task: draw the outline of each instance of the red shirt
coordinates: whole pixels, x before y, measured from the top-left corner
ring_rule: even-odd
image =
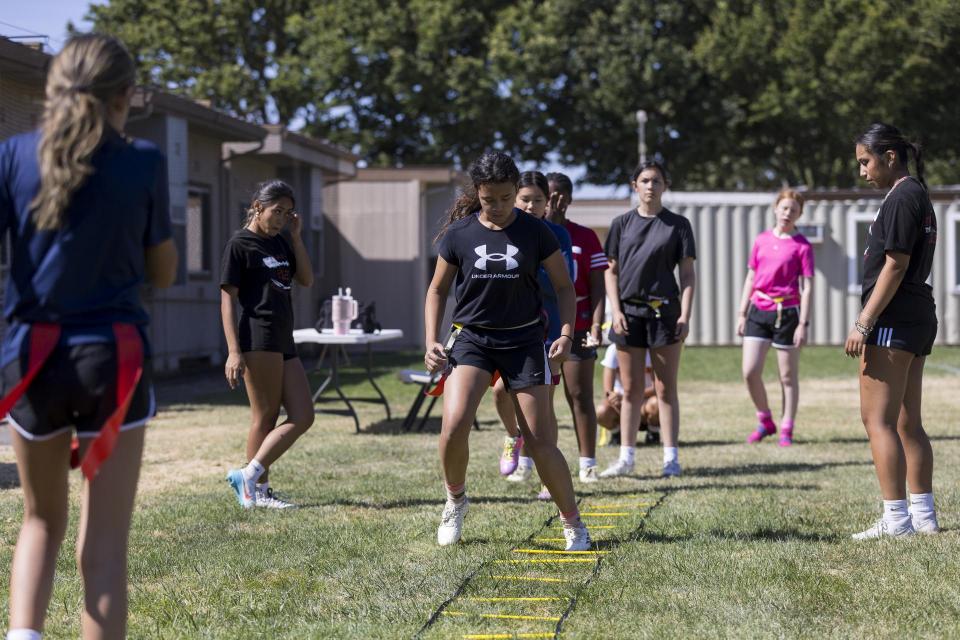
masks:
[[[590,272],[594,270],[604,270],[608,268],[608,261],[597,235],[592,229],[567,220],[565,226],[571,238],[572,244],[574,271],[572,275],[576,294],[577,305],[576,310],[575,331],[590,330],[592,323],[592,307],[590,297]]]

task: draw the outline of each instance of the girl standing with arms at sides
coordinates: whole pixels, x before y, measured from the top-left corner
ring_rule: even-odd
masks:
[[[574,270],[573,275],[577,304],[573,347],[569,358],[563,365],[563,379],[566,398],[573,417],[579,452],[580,481],[589,483],[598,481],[598,472],[596,459],[597,419],[593,396],[594,369],[597,358],[597,348],[601,341],[601,328],[605,311],[604,273],[608,266],[606,257],[595,231],[571,221],[566,217],[567,206],[572,202],[573,185],[569,177],[561,173],[549,173],[547,177],[550,190],[550,204],[546,215],[551,221],[564,226],[570,235],[573,245]]]
[[[883,501],[883,516],[872,527],[853,536],[857,540],[939,532],[932,491],[933,451],[922,423],[921,406],[923,370],[926,356],[930,354],[937,332],[936,306],[930,285],[925,283],[931,272],[937,236],[937,219],[923,179],[924,164],[919,146],[906,140],[894,126],[875,122],[856,141],[855,151],[861,177],[886,193],[869,233],[864,259],[862,309],[845,343],[846,354],[860,359],[860,382],[861,416],[868,435]],[[916,162],[916,178],[908,173],[908,157],[912,153]]]
[[[290,186],[278,179],[258,184],[243,228],[236,232],[224,249],[221,277],[221,308],[223,327],[229,352],[224,373],[232,389],[243,378],[251,406],[251,424],[247,441],[247,464],[242,468],[228,471],[227,479],[242,507],[290,508],[294,505],[275,496],[268,484],[268,468],[314,423],[314,410],[308,381],[293,341],[293,313],[291,293],[293,281],[306,288],[313,285],[313,269],[301,237],[302,219],[296,212],[294,194]],[[278,425],[281,404],[286,411],[286,419]],[[238,301],[241,310],[238,322],[233,307]],[[280,233],[289,224],[289,239]]]
[[[776,432],[762,377],[765,359],[771,343],[776,350],[782,390],[783,408],[779,446],[790,446],[793,442],[793,432],[799,397],[799,350],[807,341],[814,268],[813,247],[797,229],[795,223],[802,214],[804,201],[801,194],[791,189],[784,189],[778,194],[774,207],[776,219],[775,227],[760,234],[755,241],[750,256],[741,299],[737,331],[744,338],[742,361],[743,375],[760,423],[747,439],[748,443],[755,443]]]
[[[84,476],[76,558],[85,589],[81,625],[84,639],[126,637],[128,537],[142,457],[146,422],[156,414],[145,328],[150,320],[140,301],[141,283],[168,288],[176,277],[177,253],[171,237],[166,162],[153,144],[123,138],[135,81],[135,63],[121,42],[99,34],[72,37],[52,61],[47,77],[44,113],[40,130],[11,138],[0,145],[0,233],[10,234],[12,253],[4,310],[8,325],[2,347],[2,374],[6,408],[18,395],[8,417],[24,498],[24,518],[11,563],[9,616],[10,640],[39,640],[52,590],[58,552],[67,528],[72,433],[75,429]]]
[[[566,358],[571,346],[575,303],[573,287],[555,236],[544,223],[514,207],[520,175],[511,157],[497,151],[483,155],[467,169],[472,183],[456,201],[438,238],[438,262],[425,301],[426,335],[425,365],[432,373],[450,367],[445,389],[439,449],[447,496],[437,536],[441,547],[459,542],[468,505],[465,483],[469,453],[468,440],[476,410],[497,370],[514,400],[525,445],[536,463],[538,473],[559,508],[567,550],[588,550],[591,545],[589,533],[580,518],[567,463],[556,445],[557,433],[550,406],[551,361],[558,364]],[[542,301],[537,272],[543,265],[557,294],[561,320],[561,336],[546,350],[543,340]],[[440,342],[440,324],[449,290],[455,282],[456,302],[452,321],[461,328],[444,344]]]
[[[522,446],[523,440],[517,425],[518,418],[512,399],[501,378],[495,383],[493,392],[498,413],[507,432],[500,461],[500,473],[515,482],[525,482],[531,477],[534,463]],[[572,273],[572,250],[570,236],[564,228],[545,219],[548,191],[548,183],[541,172],[532,171],[521,173],[515,208],[544,221],[556,238],[568,268],[568,273]],[[539,267],[538,276],[547,322],[546,344],[548,348],[560,336],[561,324],[558,301],[550,279],[544,268]],[[555,387],[552,380],[550,387],[550,406],[554,422],[557,422],[553,402]],[[545,500],[550,500],[549,492],[543,489],[539,497]]]
[[[651,351],[660,416],[661,436],[664,452],[662,473],[664,477],[680,476],[681,468],[678,458],[679,406],[677,382],[683,340],[687,337],[695,287],[695,243],[691,225],[688,220],[664,208],[661,202],[662,195],[669,184],[669,178],[660,162],[648,161],[639,165],[634,172],[631,183],[639,198],[638,207],[616,218],[612,223],[605,247],[610,266],[605,276],[607,296],[612,307],[612,325],[608,338],[616,345],[624,394],[621,406],[621,443],[619,460],[601,474],[602,478],[626,475],[633,472],[636,436],[640,424],[644,390],[644,368],[647,350]],[[679,287],[673,275],[679,266]]]

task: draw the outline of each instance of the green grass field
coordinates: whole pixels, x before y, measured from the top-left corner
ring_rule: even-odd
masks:
[[[688,348],[682,366],[681,479],[659,480],[660,449],[639,448],[636,477],[576,487],[601,553],[575,557],[525,552],[559,547],[554,507],[535,501],[538,485],[517,486],[501,479],[496,468],[502,435],[489,400],[481,408],[482,431],[473,433],[468,489],[472,501],[463,544],[440,550],[434,539],[444,496],[436,448],[437,419],[429,421],[426,433],[399,434],[397,428],[415,390],[396,381],[396,369],[419,366],[420,353],[381,354],[376,371],[396,415],[389,423],[378,406],[362,409],[369,432],[355,436],[350,419],[320,415],[314,428],[271,471],[273,486],[303,507],[290,512],[241,511],[223,479],[226,469],[241,462],[248,413],[243,392],[218,391],[182,404],[167,396],[165,409],[150,429],[130,552],[131,638],[377,638],[550,637],[575,638],[744,638],[957,637],[960,633],[960,540],[958,526],[960,433],[955,430],[960,349],[939,348],[929,362],[924,414],[937,459],[935,485],[943,535],[900,541],[853,543],[848,534],[866,527],[879,515],[879,496],[859,415],[855,364],[834,348],[808,348],[803,352],[801,410],[793,449],[743,443],[753,424],[753,411],[739,377],[739,350]],[[81,587],[73,559],[76,514],[61,557],[45,638],[78,637]],[[21,510],[11,447],[0,447],[0,522],[4,543],[0,555],[0,574],[7,576]],[[558,400],[561,447],[574,468],[577,454],[567,408]],[[771,398],[778,399],[772,358],[768,363]],[[599,451],[601,466],[616,458],[615,447]]]

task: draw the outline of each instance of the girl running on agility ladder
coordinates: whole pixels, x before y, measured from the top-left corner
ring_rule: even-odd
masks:
[[[567,550],[588,550],[591,545],[589,533],[580,518],[566,461],[556,445],[557,437],[549,406],[550,362],[561,363],[571,348],[575,303],[573,287],[555,236],[541,220],[514,208],[520,174],[511,158],[503,153],[488,153],[479,158],[468,170],[471,183],[455,203],[438,238],[439,258],[425,301],[426,335],[425,365],[432,373],[450,367],[446,386],[439,448],[447,495],[437,536],[439,545],[451,545],[460,540],[469,503],[465,483],[469,455],[468,440],[475,412],[496,371],[504,381],[522,418],[520,429],[540,476],[560,510]],[[557,293],[561,320],[561,336],[546,350],[543,342],[542,299],[536,271],[543,265]],[[441,343],[440,324],[450,286],[455,286],[456,302],[453,318],[457,331]]]
[[[165,157],[152,144],[123,138],[135,79],[134,61],[120,41],[101,35],[74,36],[53,59],[47,75],[45,108],[40,130],[11,138],[0,145],[0,232],[9,234],[12,250],[4,313],[9,324],[2,347],[3,415],[9,410],[10,430],[24,496],[23,522],[11,563],[8,635],[11,640],[39,640],[53,586],[58,552],[67,528],[72,439],[76,433],[74,456],[84,474],[76,557],[84,589],[81,629],[84,638],[121,638],[126,636],[128,538],[144,443],[145,424],[156,412],[146,328],[149,320],[140,300],[140,285],[171,286],[176,275],[177,253],[171,237]]]

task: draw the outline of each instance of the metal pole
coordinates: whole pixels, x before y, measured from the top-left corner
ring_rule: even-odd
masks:
[[[646,161],[645,125],[647,121],[647,113],[643,110],[636,110],[636,118],[638,126],[638,149],[639,161],[641,164]]]

